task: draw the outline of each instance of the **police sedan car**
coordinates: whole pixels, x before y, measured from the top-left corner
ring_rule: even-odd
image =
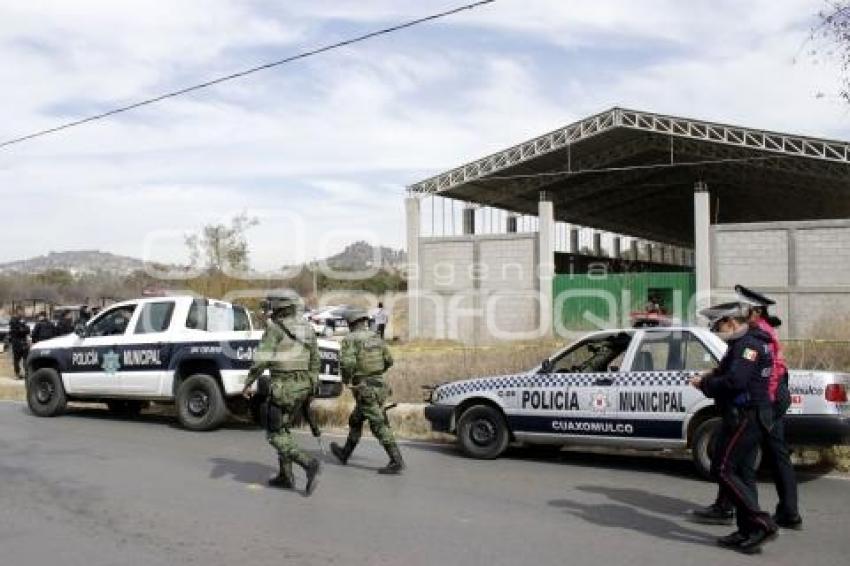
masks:
[[[689,377],[716,367],[727,345],[707,329],[694,327],[655,327],[596,332],[557,352],[529,372],[456,381],[439,385],[432,390],[424,413],[435,431],[455,434],[462,450],[472,458],[497,458],[510,443],[563,445],[576,444],[648,449],[691,448],[695,464],[701,473],[708,475],[712,442],[720,424],[713,401],[688,384]],[[786,420],[789,442],[810,445],[832,445],[850,440],[850,404],[847,397],[850,375],[834,372],[793,370],[789,372],[792,403]]]

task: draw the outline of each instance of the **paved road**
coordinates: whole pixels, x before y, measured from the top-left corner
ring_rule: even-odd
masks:
[[[383,478],[373,472],[385,460],[375,442],[365,441],[347,468],[328,462],[318,490],[312,498],[259,486],[272,472],[272,454],[259,430],[236,428],[201,434],[181,430],[160,416],[122,422],[92,408],[54,419],[33,418],[20,403],[0,403],[0,563],[18,566],[58,564],[65,566],[201,564],[205,565],[328,564],[353,565],[556,564],[609,566],[626,565],[752,564],[754,560],[716,548],[712,539],[730,529],[692,524],[684,516],[693,503],[710,501],[714,487],[695,478],[688,462],[569,453],[545,457],[520,450],[493,463],[464,459],[450,446],[406,444],[403,448],[411,469],[407,476]],[[808,530],[784,534],[764,551],[771,564],[841,564],[850,556],[850,481],[830,477],[807,477],[801,489]],[[763,501],[774,504],[770,485],[762,485]],[[302,442],[313,450],[312,438],[303,435]]]

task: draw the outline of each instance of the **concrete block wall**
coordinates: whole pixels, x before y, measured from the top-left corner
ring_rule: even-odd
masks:
[[[539,317],[538,246],[537,233],[515,233],[515,234],[420,238],[419,244],[420,274],[419,305],[420,313],[419,336],[423,338],[458,340],[467,343],[486,343],[504,339],[531,338],[537,330]]]
[[[850,220],[839,220],[716,225],[712,227],[712,288],[720,290],[730,290],[737,282],[761,290],[777,300],[776,313],[785,321],[779,332],[784,338],[799,339],[834,337],[835,327],[847,326],[850,319]]]

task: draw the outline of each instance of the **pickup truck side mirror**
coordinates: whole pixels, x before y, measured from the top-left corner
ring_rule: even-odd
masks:
[[[553,367],[553,364],[551,360],[547,358],[548,359],[544,359],[541,365],[541,373],[550,373]]]
[[[87,327],[83,324],[79,324],[74,327],[74,332],[78,337],[83,338],[87,337],[88,335]]]

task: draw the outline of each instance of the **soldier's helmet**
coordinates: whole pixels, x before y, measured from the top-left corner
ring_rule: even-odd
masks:
[[[273,313],[280,310],[292,307],[296,309],[302,304],[300,296],[293,291],[284,290],[282,291],[271,293],[260,303],[260,307],[264,312]]]
[[[733,302],[722,303],[709,307],[700,311],[700,315],[708,319],[709,323],[709,327],[712,331],[716,331],[722,321],[729,319],[744,319],[748,318],[751,310],[754,306],[759,306],[747,301],[731,301]]]
[[[349,325],[352,325],[362,320],[367,320],[369,317],[368,313],[364,310],[359,308],[350,308],[345,312],[344,317]]]

